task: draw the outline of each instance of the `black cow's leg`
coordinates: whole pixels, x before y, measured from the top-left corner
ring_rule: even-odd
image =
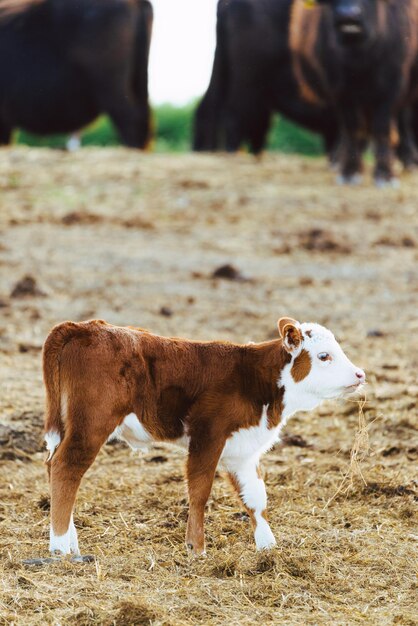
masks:
[[[109,115],[119,134],[121,140],[126,146],[134,148],[145,148],[148,138],[148,125],[147,114],[137,109],[133,104],[126,102],[111,102],[104,108],[105,112]]]
[[[130,88],[128,82],[123,75],[115,80],[107,82],[101,78],[98,82],[99,106],[103,112],[109,115],[119,134],[122,143],[129,147],[136,148],[145,148],[149,137],[149,119],[150,117],[147,99],[137,98]]]
[[[351,103],[345,103],[342,108],[341,117],[342,132],[341,145],[341,175],[338,180],[344,184],[357,184],[361,181],[362,165],[362,147],[364,140],[364,132],[362,128],[361,118],[358,109]]]
[[[196,110],[194,122],[193,151],[215,151],[220,149],[220,132],[222,116],[222,107],[221,103],[210,97],[206,94]]]
[[[136,113],[137,117],[137,122],[136,139],[138,143],[138,148],[146,148],[150,140],[151,136],[151,116],[150,109],[148,104],[148,100],[140,103],[137,107]]]
[[[263,149],[265,145],[268,131],[269,130],[271,117],[270,112],[266,107],[259,107],[257,113],[251,121],[252,125],[249,135],[250,149],[253,154],[258,155]]]
[[[328,158],[330,167],[333,169],[337,170],[342,157],[342,142],[341,133],[336,133],[332,130],[331,132],[326,132],[322,133],[322,137],[323,145],[325,152]]]
[[[241,122],[239,118],[239,114],[230,110],[228,110],[225,115],[225,147],[227,152],[234,152],[238,151],[241,145],[243,138],[241,127]]]
[[[7,126],[0,120],[0,145],[7,145],[10,143],[11,139],[11,129]]]
[[[412,113],[410,107],[404,107],[399,114],[398,119],[399,143],[397,149],[397,156],[402,163],[405,169],[410,169],[414,167],[414,165],[418,164],[418,150],[414,138],[412,124]]]
[[[262,150],[265,140],[270,119],[270,109],[265,103],[265,96],[260,92],[252,88],[252,83],[240,81],[231,85],[225,109],[225,138],[226,150],[229,152],[234,152],[238,150],[243,142],[248,142],[251,151],[256,154]]]
[[[376,162],[374,172],[374,178],[377,186],[384,186],[390,184],[394,184],[395,180],[393,173],[393,151],[391,145],[390,134],[392,118],[390,103],[385,102],[375,110],[372,122],[372,134],[375,145],[375,154]]]

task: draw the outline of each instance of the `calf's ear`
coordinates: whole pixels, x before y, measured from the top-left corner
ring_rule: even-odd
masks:
[[[277,324],[280,335],[283,339],[284,335],[284,332],[283,332],[286,325],[291,325],[297,327],[301,326],[300,325],[298,321],[292,318],[288,317],[283,317],[278,320]]]
[[[302,341],[302,335],[299,322],[291,318],[282,318],[278,320],[278,327],[280,335],[283,340],[283,345],[288,352],[292,352],[296,350],[300,345]]]

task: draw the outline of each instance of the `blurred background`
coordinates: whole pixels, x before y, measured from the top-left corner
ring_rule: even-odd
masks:
[[[216,41],[216,10],[217,0],[153,0],[154,17],[149,62],[149,92],[155,129],[153,149],[158,152],[184,152],[190,150],[193,132],[193,119],[199,100],[207,88],[211,74]],[[318,155],[323,153],[321,137],[275,114],[267,140],[266,150],[309,155]],[[119,145],[120,139],[109,117],[103,115],[81,132],[81,142],[82,146],[110,146]],[[43,137],[18,129],[14,134],[14,141],[19,144],[63,148],[67,145],[68,137],[65,133]]]

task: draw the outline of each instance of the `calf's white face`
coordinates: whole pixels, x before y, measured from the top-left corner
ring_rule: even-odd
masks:
[[[317,405],[321,400],[335,398],[347,395],[359,389],[365,381],[365,373],[350,361],[335,338],[331,331],[318,324],[310,323],[300,323],[290,318],[282,318],[278,324],[284,347],[288,351],[292,358],[291,362],[285,367],[278,381],[279,387],[285,387],[285,404],[294,406],[294,410],[310,409]]]

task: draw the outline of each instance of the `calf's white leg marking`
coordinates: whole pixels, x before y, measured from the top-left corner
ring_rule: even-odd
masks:
[[[67,554],[71,553],[75,555],[80,555],[77,533],[73,519],[73,515],[71,515],[68,531],[62,535],[56,535],[53,530],[52,523],[50,526],[50,552],[52,553],[59,552],[63,554]]]
[[[259,424],[255,426],[237,431],[226,443],[221,460],[222,464],[232,477],[242,501],[251,513],[254,526],[254,534],[257,550],[270,548],[276,545],[276,541],[265,516],[267,501],[266,491],[264,482],[258,473],[258,465],[260,456],[270,449],[279,438],[282,424],[274,428],[269,428],[268,419],[268,405],[264,405]]]
[[[73,515],[71,515],[69,530],[70,530],[70,551],[75,555],[80,555],[80,551],[79,549],[77,532],[74,523],[73,519]]]
[[[232,472],[236,479],[239,486],[241,498],[243,502],[253,515],[254,527],[254,536],[257,549],[259,550],[271,548],[276,545],[276,541],[268,523],[264,516],[267,505],[267,496],[264,481],[258,474],[257,464],[253,462],[249,462],[236,469]]]
[[[74,554],[78,556],[80,555],[80,551],[78,545],[77,531],[76,531],[72,514],[71,517],[67,532],[62,535],[56,535],[51,525],[49,529],[49,549],[51,553],[58,552],[62,554]]]
[[[47,450],[49,453],[47,460],[48,463],[52,458],[56,448],[61,443],[61,438],[58,432],[54,431],[50,431],[44,435],[44,439],[46,443]]]

